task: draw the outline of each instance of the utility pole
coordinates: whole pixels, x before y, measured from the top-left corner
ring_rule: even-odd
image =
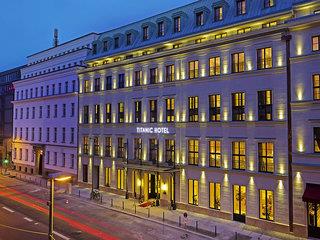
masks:
[[[49,240],[54,240],[53,231],[53,215],[54,199],[54,178],[50,178],[50,200],[48,206],[49,204],[49,235],[48,233]]]

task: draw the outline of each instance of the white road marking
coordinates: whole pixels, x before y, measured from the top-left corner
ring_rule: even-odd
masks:
[[[24,217],[25,220],[29,222],[33,222],[33,220],[27,217]]]
[[[6,207],[2,207],[2,208],[11,213],[15,212],[14,211]]]
[[[55,231],[53,231],[54,234],[65,240],[69,240],[71,239]]]
[[[37,189],[30,191],[30,193],[34,193],[40,191],[42,189]]]

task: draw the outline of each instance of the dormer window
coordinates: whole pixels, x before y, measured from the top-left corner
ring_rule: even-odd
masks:
[[[264,7],[266,8],[273,7],[275,4],[275,0],[264,0]]]
[[[158,22],[158,35],[159,37],[164,36],[165,32],[164,26],[164,22],[162,21],[160,22]]]
[[[117,48],[119,48],[119,37],[115,37],[114,40],[114,46],[115,50]]]
[[[203,26],[204,24],[204,13],[202,10],[201,12],[197,12],[196,15],[196,26]]]
[[[237,15],[244,15],[246,12],[246,0],[237,0]]]
[[[223,20],[223,10],[222,6],[217,6],[219,7],[215,7],[214,10],[214,21],[219,21]]]
[[[107,51],[108,49],[108,41],[104,41],[103,44],[103,51]]]
[[[179,16],[177,17],[175,17],[174,20],[174,33],[177,33],[181,31],[181,17]]]
[[[93,54],[97,54],[97,44],[93,44],[92,47],[92,52]]]
[[[150,27],[146,26],[144,27],[143,28],[143,39],[144,41],[149,39],[149,28]]]
[[[131,45],[132,43],[132,33],[128,33],[126,36],[126,42],[127,46]]]

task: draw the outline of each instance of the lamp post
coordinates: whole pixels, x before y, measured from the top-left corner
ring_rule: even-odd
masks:
[[[48,239],[50,240],[54,240],[53,231],[54,210],[54,181],[56,181],[63,182],[71,179],[71,176],[67,176],[62,174],[63,173],[59,173],[55,174],[49,174],[50,186],[50,201],[48,202],[49,210],[49,226]]]
[[[125,154],[124,158],[125,156],[126,166],[126,189],[125,198],[127,199],[129,198],[128,185],[128,140],[127,138],[126,143],[124,143],[125,150]]]

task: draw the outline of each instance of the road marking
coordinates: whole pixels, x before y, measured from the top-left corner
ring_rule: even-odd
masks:
[[[6,207],[2,207],[2,208],[11,213],[15,212],[14,211]]]
[[[69,240],[71,239],[55,231],[53,231],[54,234],[65,240]]]
[[[33,220],[27,217],[24,217],[25,220],[29,222],[33,222]]]
[[[30,193],[34,193],[40,191],[42,189],[36,189],[29,192]]]

